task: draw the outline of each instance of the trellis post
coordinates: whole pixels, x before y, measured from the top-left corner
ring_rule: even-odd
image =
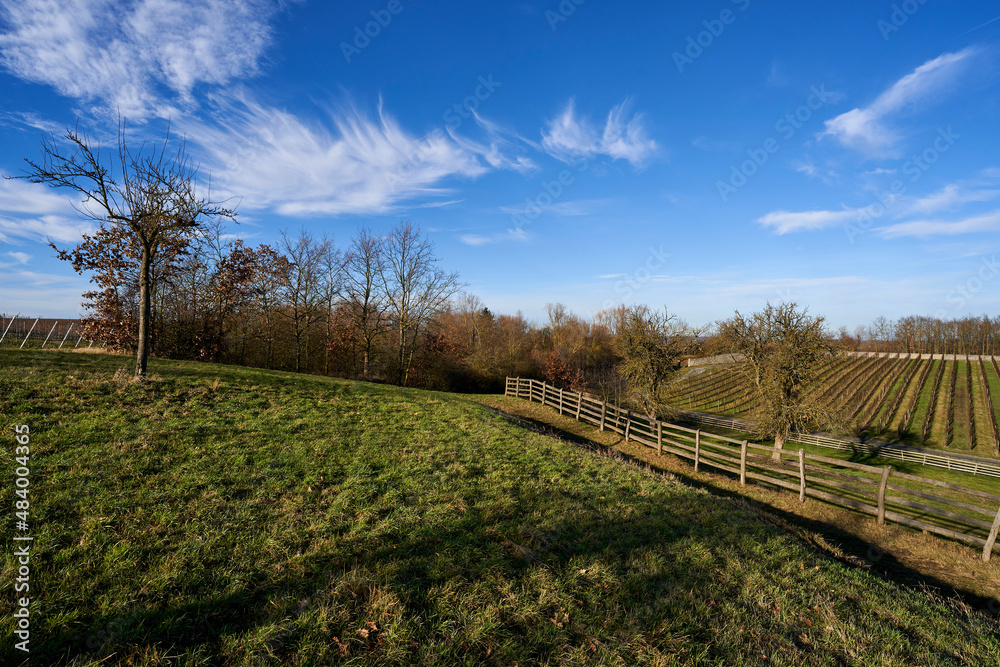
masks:
[[[41,346],[44,350],[44,348],[55,329],[59,321],[55,321],[49,333],[44,340],[42,346]]]
[[[73,327],[73,324],[71,323],[69,328],[66,332],[60,344],[58,349],[61,349]]]
[[[17,317],[17,313],[10,321],[7,325],[7,326],[2,335],[0,335],[0,343],[2,343],[7,333],[16,319]]]
[[[24,339],[18,349],[22,349],[36,325],[37,325],[38,319],[36,319],[29,330]]]

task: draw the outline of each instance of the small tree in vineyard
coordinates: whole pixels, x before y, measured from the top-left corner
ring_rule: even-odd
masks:
[[[830,412],[808,398],[806,388],[816,377],[820,364],[838,351],[823,329],[825,318],[808,316],[807,309],[799,310],[795,302],[774,306],[768,303],[763,311],[745,317],[737,311],[734,317],[720,324],[720,336],[730,350],[744,356],[742,369],[751,382],[756,395],[753,405],[753,415],[757,425],[757,433],[762,437],[773,437],[775,444],[774,458],[778,460],[785,441],[791,433],[833,424],[835,420]]]
[[[619,372],[626,381],[630,398],[653,419],[661,410],[660,389],[680,367],[681,358],[695,347],[700,332],[692,329],[665,310],[661,313],[650,309],[646,306],[634,306],[623,311],[621,319],[616,328],[615,348],[620,359]]]

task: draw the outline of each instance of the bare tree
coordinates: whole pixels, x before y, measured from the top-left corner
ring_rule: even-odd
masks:
[[[384,240],[362,227],[356,234],[344,258],[343,293],[354,328],[360,339],[362,362],[362,378],[371,378],[371,365],[376,343],[386,333],[386,296],[382,279],[384,271]]]
[[[66,149],[58,145],[54,137],[43,141],[41,162],[25,159],[30,168],[20,178],[57,188],[68,188],[84,198],[78,210],[83,217],[114,228],[121,228],[140,248],[138,335],[135,373],[138,378],[145,378],[149,353],[153,268],[158,253],[164,245],[190,234],[208,218],[219,216],[234,218],[235,212],[197,196],[195,180],[197,170],[190,165],[182,142],[175,153],[168,154],[169,130],[160,146],[147,152],[143,143],[135,153],[127,145],[125,123],[119,121],[117,153],[107,163],[102,159],[100,144],[94,145],[85,135],[76,130],[67,130],[65,137],[69,145]]]
[[[718,324],[719,337],[731,352],[742,355],[744,361],[739,367],[751,382],[753,387],[757,389],[761,387],[762,378],[772,337],[771,307],[770,303],[764,311],[745,316],[736,310],[734,317]]]
[[[398,383],[405,386],[409,377],[410,368],[419,333],[435,312],[443,308],[462,287],[457,273],[445,273],[438,265],[439,260],[434,254],[432,243],[422,235],[420,230],[408,221],[401,221],[385,239],[384,256],[380,276],[388,306],[388,310],[398,335],[397,347]]]
[[[720,335],[731,351],[740,352],[745,350],[760,351],[755,368],[751,368],[751,360],[745,361],[748,375],[757,379],[754,415],[759,435],[774,438],[775,445],[774,459],[780,458],[780,450],[790,433],[818,425],[833,423],[833,416],[818,405],[808,400],[805,389],[815,379],[820,363],[836,352],[836,348],[823,329],[824,317],[809,317],[806,308],[800,311],[794,302],[774,306],[768,303],[764,310],[746,319],[737,312],[733,319],[720,324]]]
[[[289,261],[287,271],[283,277],[283,297],[288,310],[285,314],[291,320],[295,344],[295,372],[301,372],[308,361],[310,337],[313,326],[321,320],[323,314],[325,266],[332,252],[332,241],[325,237],[317,242],[305,229],[301,229],[298,238],[292,240],[284,230],[281,234],[282,238],[282,249]]]
[[[700,331],[691,329],[686,323],[667,313],[666,309],[661,313],[653,311],[646,306],[634,306],[627,309],[616,333],[615,348],[621,360],[619,370],[627,384],[630,396],[651,418],[656,418],[660,410],[660,388],[680,367],[681,358],[696,345]]]

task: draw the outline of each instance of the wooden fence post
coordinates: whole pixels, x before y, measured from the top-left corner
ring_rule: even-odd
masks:
[[[985,545],[982,558],[984,562],[988,562],[990,560],[993,548],[998,536],[998,532],[1000,532],[1000,508],[998,511]]]
[[[657,421],[657,444],[658,456],[662,456],[662,421]]]
[[[625,413],[625,418],[626,420],[624,438],[626,444],[629,440],[631,421],[630,411],[626,410]]]
[[[805,468],[804,449],[800,448],[799,451],[799,465],[800,487],[800,491],[799,496],[800,502],[804,503],[805,501],[806,483]]]
[[[564,391],[561,387],[559,390],[559,397],[558,412],[560,416],[563,414],[563,409]]]
[[[701,432],[699,428],[695,433],[695,441],[694,464],[694,471],[698,473],[699,464],[700,444],[700,440]]]
[[[882,525],[885,523],[885,497],[888,479],[891,472],[891,466],[885,466],[882,472],[878,493],[878,499],[877,503],[878,507],[878,514],[877,519],[879,524]]]
[[[542,381],[541,403],[544,407],[545,404],[546,394],[547,385],[545,381]]]
[[[576,391],[577,399],[577,407],[575,417],[576,420],[579,421],[581,412],[582,404],[582,393]]]
[[[605,429],[606,416],[607,408],[607,403],[603,401],[601,403],[600,430],[602,433]]]
[[[740,475],[740,484],[745,486],[746,480],[746,469],[747,455],[748,441],[744,440],[741,444],[741,452]]]

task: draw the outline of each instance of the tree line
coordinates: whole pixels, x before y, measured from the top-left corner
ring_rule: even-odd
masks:
[[[1000,355],[1000,316],[992,317],[986,314],[980,316],[971,315],[950,319],[929,316],[911,315],[894,320],[881,316],[868,325],[859,325],[852,333],[845,327],[841,327],[838,334],[840,344],[846,349],[859,351],[975,355]]]

